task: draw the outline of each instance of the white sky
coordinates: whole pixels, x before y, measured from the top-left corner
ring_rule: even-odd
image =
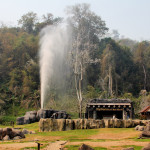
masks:
[[[17,19],[18,21],[21,17],[21,16],[29,12],[30,11],[36,12],[40,18],[43,14],[52,13],[56,18],[57,16],[61,17],[65,17],[64,8],[65,10],[66,6],[73,5],[79,3],[89,3],[91,6],[91,10],[95,12],[98,15],[105,21],[107,26],[110,30],[115,29],[117,29],[121,35],[123,35],[134,40],[150,40],[150,0],[0,0],[0,22],[2,22],[7,25],[11,25],[13,26],[17,24]]]

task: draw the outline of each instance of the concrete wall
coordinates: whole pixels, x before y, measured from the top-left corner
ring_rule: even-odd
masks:
[[[143,125],[145,126],[148,121],[146,120],[121,120],[117,119],[103,120],[81,119],[40,119],[39,124],[39,130],[40,132],[53,131],[64,131],[78,129],[90,129],[107,128],[130,128],[134,127],[138,125]]]

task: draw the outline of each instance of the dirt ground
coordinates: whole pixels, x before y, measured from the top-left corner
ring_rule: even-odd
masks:
[[[104,128],[106,129],[100,129],[98,134],[90,136],[87,139],[90,141],[85,141],[77,142],[61,141],[61,137],[57,136],[42,136],[36,135],[30,136],[25,139],[23,139],[16,141],[4,142],[0,142],[0,150],[18,150],[23,149],[26,147],[37,147],[37,146],[36,140],[42,141],[46,141],[49,143],[43,143],[48,145],[47,146],[47,147],[42,150],[59,150],[60,148],[61,147],[65,145],[80,145],[84,143],[93,147],[103,147],[107,148],[111,150],[120,150],[123,148],[121,147],[127,145],[146,146],[149,142],[150,144],[150,140],[145,142],[140,140],[141,141],[137,141],[132,138],[134,138],[139,136],[140,132],[138,131],[124,130],[124,131],[120,133],[119,130],[113,129],[108,129]],[[33,150],[33,148],[30,148],[30,150]],[[51,142],[54,141],[56,142]],[[78,141],[80,141],[79,139]]]

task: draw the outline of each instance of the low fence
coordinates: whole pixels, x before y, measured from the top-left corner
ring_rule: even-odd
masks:
[[[83,119],[40,119],[39,124],[39,130],[40,132],[53,131],[64,131],[78,129],[90,129],[107,128],[130,128],[134,127],[138,125],[143,125],[145,126],[147,124],[148,120],[125,120],[115,119],[101,120]]]

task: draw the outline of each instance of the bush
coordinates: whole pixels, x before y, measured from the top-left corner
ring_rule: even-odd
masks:
[[[3,125],[11,125],[11,121],[14,121],[12,122],[16,123],[16,117],[12,116],[0,116],[0,124]]]

